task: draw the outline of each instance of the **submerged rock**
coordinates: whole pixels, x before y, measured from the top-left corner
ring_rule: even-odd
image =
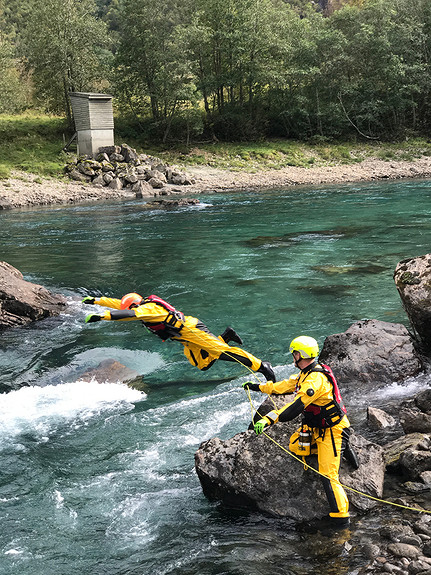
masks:
[[[63,296],[52,293],[42,286],[25,281],[21,272],[6,262],[0,262],[0,328],[6,328],[26,325],[32,322],[51,316],[57,315],[61,313],[66,305],[66,301]]]
[[[159,199],[151,201],[146,203],[144,207],[150,209],[170,209],[179,207],[183,207],[197,205],[201,203],[198,199],[180,198],[174,199]]]
[[[368,265],[360,264],[355,265],[346,265],[342,266],[334,265],[315,265],[310,268],[316,271],[320,271],[328,275],[345,274],[356,274],[360,275],[369,274],[377,274],[386,271],[386,267],[375,264],[366,264]]]
[[[130,387],[140,391],[144,391],[146,387],[142,377],[136,371],[129,368],[118,361],[113,359],[107,359],[102,361],[99,365],[94,368],[89,368],[78,378],[83,381],[88,381],[95,380],[100,383],[125,383]]]

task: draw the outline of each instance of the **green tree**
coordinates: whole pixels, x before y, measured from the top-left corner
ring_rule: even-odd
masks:
[[[14,56],[14,49],[11,43],[0,36],[0,113],[13,113],[24,109],[29,103],[29,85],[19,61]]]
[[[11,113],[22,110],[29,104],[30,90],[30,83],[25,74],[24,69],[22,64],[15,54],[15,47],[11,38],[14,36],[14,29],[7,20],[3,10],[4,5],[2,0],[0,0],[0,113],[6,112]]]
[[[36,93],[42,105],[47,109],[54,112],[64,112],[71,127],[71,112],[69,98],[69,91],[88,91],[106,89],[107,84],[103,77],[101,62],[103,53],[102,49],[108,42],[105,25],[95,17],[95,5],[93,0],[33,0],[27,22],[22,35],[22,50],[27,59],[29,68],[32,70]]]
[[[173,122],[185,110],[188,114],[196,99],[196,88],[190,66],[187,49],[184,43],[183,28],[190,19],[190,6],[183,0],[124,0],[121,15],[121,39],[116,58],[117,69],[116,80],[116,92],[121,102],[129,107],[138,119],[150,115],[154,125],[162,136],[163,142],[167,139]]]
[[[217,133],[225,138],[255,137],[265,132],[265,104],[269,86],[282,74],[282,55],[285,49],[282,43],[282,31],[285,20],[291,18],[300,19],[284,2],[276,0],[202,0],[197,3],[192,24],[188,30],[190,39],[189,44],[193,56],[194,68],[203,97],[206,114]]]
[[[330,28],[339,32],[345,37],[344,49],[337,61],[330,62],[322,72],[322,77],[337,95],[340,103],[340,111],[358,131],[366,135],[377,136],[401,134],[408,127],[414,128],[416,124],[417,102],[419,95],[424,88],[422,84],[426,70],[424,55],[424,46],[426,42],[421,10],[417,13],[411,9],[412,4],[423,4],[421,0],[412,3],[405,0],[370,0],[363,8],[353,7],[346,7],[336,12],[329,21]]]

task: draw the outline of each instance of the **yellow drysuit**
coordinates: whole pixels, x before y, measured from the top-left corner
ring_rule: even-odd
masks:
[[[331,517],[349,517],[349,502],[344,489],[339,483],[339,471],[342,453],[347,442],[350,431],[350,423],[341,406],[335,399],[333,385],[326,375],[320,371],[312,371],[320,368],[318,363],[314,362],[299,373],[277,383],[267,382],[258,386],[261,392],[273,394],[295,393],[294,400],[281,408],[267,413],[263,418],[269,425],[278,421],[288,421],[302,414],[304,424],[310,429],[312,434],[311,446],[313,454],[317,450],[319,471],[329,479],[322,478],[325,491],[329,504]],[[294,435],[298,438],[302,425]],[[292,441],[290,445],[291,450],[295,451]]]
[[[102,297],[94,300],[95,304],[117,310],[113,312],[108,311],[100,318],[104,320],[117,320],[122,321],[141,320],[146,327],[164,339],[170,339],[181,342],[184,347],[184,353],[191,364],[202,370],[208,370],[217,359],[228,361],[235,361],[250,368],[254,371],[262,370],[262,361],[239,347],[229,346],[223,339],[221,335],[217,337],[209,332],[208,328],[196,318],[191,316],[186,316],[182,314],[174,315],[161,305],[151,301],[145,302],[131,310],[120,310],[121,299]],[[156,331],[160,327],[160,332]]]

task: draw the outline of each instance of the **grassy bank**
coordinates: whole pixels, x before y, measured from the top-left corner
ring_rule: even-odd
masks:
[[[165,162],[178,165],[185,169],[189,166],[204,165],[222,169],[254,172],[260,170],[280,169],[289,166],[307,167],[356,163],[371,157],[389,161],[412,160],[423,155],[431,155],[431,144],[424,139],[416,138],[407,141],[394,143],[371,142],[361,143],[356,142],[344,143],[308,143],[283,140],[275,140],[260,142],[228,143],[200,143],[189,146],[179,145],[170,148],[153,146],[142,146],[139,142],[127,141],[127,143],[141,152],[160,157]],[[0,179],[7,179],[13,170],[18,170],[32,173],[42,178],[62,178],[64,166],[68,157],[62,150],[69,137],[64,119],[33,112],[14,116],[0,115]],[[121,145],[121,123],[117,123],[116,136],[117,143]]]

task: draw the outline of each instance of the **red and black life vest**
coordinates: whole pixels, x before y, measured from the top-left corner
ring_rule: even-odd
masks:
[[[155,295],[149,295],[143,299],[140,305],[142,305],[150,302],[159,305],[169,312],[166,318],[161,322],[157,323],[143,322],[146,328],[159,337],[164,341],[172,337],[178,336],[180,334],[185,318],[183,313],[179,311],[166,301]]]
[[[323,429],[328,427],[332,427],[340,422],[346,413],[346,409],[343,403],[337,381],[330,367],[324,364],[319,364],[320,367],[314,367],[307,373],[318,372],[323,373],[332,384],[333,400],[324,406],[318,406],[314,404],[311,404],[304,408],[303,416],[304,422],[310,427],[315,427]]]

